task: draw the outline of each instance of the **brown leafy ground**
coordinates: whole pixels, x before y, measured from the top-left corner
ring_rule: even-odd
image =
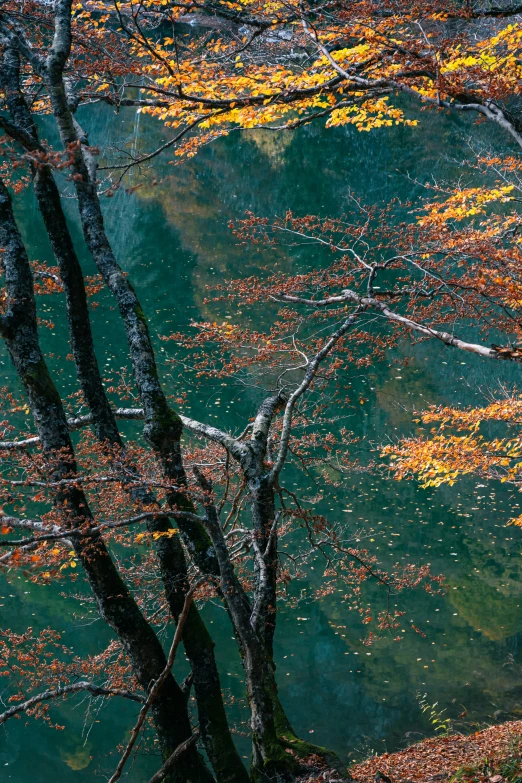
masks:
[[[409,781],[416,783],[434,783],[452,778],[457,773],[459,780],[487,781],[491,783],[520,779],[521,765],[522,721],[515,721],[492,727],[468,736],[456,735],[427,739],[399,752],[373,757],[351,768],[350,772],[357,783],[374,783],[385,775],[395,783],[405,783]]]

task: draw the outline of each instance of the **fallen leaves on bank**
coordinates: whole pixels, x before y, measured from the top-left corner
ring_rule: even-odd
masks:
[[[520,778],[522,773],[519,766],[522,737],[522,721],[515,721],[492,727],[468,736],[455,735],[427,739],[399,752],[373,757],[355,766],[350,770],[354,780],[360,783],[373,783],[377,780],[391,779],[392,783],[433,783],[450,779],[455,775],[459,781],[484,781],[484,783],[501,783]],[[508,760],[515,775],[501,773]],[[517,769],[513,768],[513,760]]]

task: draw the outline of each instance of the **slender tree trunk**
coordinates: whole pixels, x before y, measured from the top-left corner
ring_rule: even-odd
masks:
[[[75,359],[78,376],[89,407],[98,412],[94,426],[98,438],[113,441],[118,438],[118,430],[105,393],[95,353],[89,319],[87,299],[81,267],[75,251],[62,207],[60,195],[50,167],[34,165],[33,170],[33,183],[38,204],[60,272],[64,287],[72,351]],[[20,57],[15,48],[7,47],[3,56],[2,79],[5,90],[7,106],[14,122],[34,139],[35,144],[39,146],[37,130],[20,88]]]
[[[0,244],[3,249],[2,259],[7,289],[7,311],[1,321],[1,330],[13,363],[26,391],[45,455],[54,481],[77,474],[73,448],[61,399],[49,373],[39,345],[32,275],[26,253],[13,216],[10,196],[0,180]],[[162,648],[153,630],[146,621],[116,569],[101,537],[84,539],[74,536],[74,550],[84,569],[103,619],[115,630],[132,663],[134,674],[146,692],[164,669],[166,661]],[[151,710],[163,757],[168,758],[179,744],[192,735],[183,694],[171,674],[166,680]],[[81,488],[68,486],[56,492],[55,505],[62,512],[66,526],[76,527],[93,522],[87,500]],[[210,783],[212,777],[196,750],[192,748],[182,759],[171,780],[177,783]]]
[[[232,740],[223,701],[221,687],[214,654],[214,642],[196,606],[192,604],[184,627],[183,640],[186,654],[189,660],[194,677],[194,688],[198,709],[199,723],[202,736],[205,740],[205,747],[217,779],[221,783],[247,783],[249,776]],[[158,545],[158,553],[162,575],[171,614],[177,619],[183,607],[185,587],[188,583],[185,557],[178,538],[160,538]]]
[[[248,487],[250,498],[251,515],[253,528],[259,548],[263,554],[266,567],[266,583],[264,587],[263,604],[261,612],[263,623],[262,633],[266,650],[270,657],[273,658],[273,646],[276,622],[277,580],[278,564],[275,496],[273,483],[263,474],[261,477],[248,482]],[[256,577],[259,581],[259,569],[257,568]]]
[[[251,715],[253,758],[251,772],[252,779],[256,781],[271,781],[279,779],[292,779],[299,770],[299,764],[284,750],[277,737],[273,696],[275,686],[273,665],[261,638],[256,632],[251,623],[252,609],[249,599],[239,581],[229,555],[228,549],[215,507],[210,501],[205,507],[206,515],[206,526],[218,558],[221,578],[221,588],[240,646]],[[197,472],[198,480],[204,491],[209,492],[210,486],[202,474]]]
[[[179,415],[169,406],[160,383],[147,321],[133,287],[116,260],[105,230],[103,216],[96,188],[95,161],[80,144],[82,140],[69,107],[62,76],[49,69],[48,85],[55,117],[63,146],[72,149],[72,164],[81,222],[85,240],[101,276],[116,300],[125,330],[136,383],[144,411],[145,424],[144,434],[160,460],[166,477],[174,480],[180,491],[170,493],[169,502],[181,510],[194,510],[184,491],[186,484],[180,445],[182,425]],[[217,563],[208,537],[201,526],[186,520],[180,520],[180,527],[185,544],[204,573],[217,573]]]
[[[248,485],[253,532],[257,546],[255,600],[255,627],[262,641],[269,664],[266,673],[266,690],[270,697],[276,737],[281,746],[292,750],[299,759],[318,754],[332,768],[341,773],[345,771],[336,754],[327,749],[301,739],[296,734],[280,702],[275,674],[276,668],[273,653],[276,613],[278,560],[277,547],[277,521],[274,479],[266,470],[265,462],[267,458],[269,436],[274,417],[286,399],[279,393],[265,399],[259,408],[253,427],[252,436],[242,460],[242,467]],[[263,570],[257,562],[260,556],[263,560]]]

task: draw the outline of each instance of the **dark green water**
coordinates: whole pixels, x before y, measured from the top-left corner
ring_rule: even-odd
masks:
[[[288,470],[285,481],[309,494],[323,493],[317,509],[354,531],[363,528],[375,540],[370,544],[388,565],[398,561],[430,562],[434,572],[447,575],[445,596],[431,597],[420,591],[401,597],[403,642],[385,639],[368,648],[361,643],[364,630],[338,594],[289,612],[282,605],[276,640],[276,654],[282,699],[298,732],[334,749],[348,760],[376,751],[392,750],[434,731],[419,707],[419,693],[454,717],[467,710],[466,723],[494,722],[515,714],[522,703],[522,662],[518,647],[522,629],[521,530],[503,525],[518,509],[519,500],[503,486],[466,481],[433,492],[365,473],[352,474],[341,491],[334,492]],[[293,271],[314,262],[313,252],[256,251],[237,245],[226,224],[248,210],[266,216],[287,211],[339,215],[348,207],[350,191],[368,203],[385,203],[393,197],[416,198],[421,192],[405,175],[424,180],[430,175],[450,179],[461,173],[459,160],[469,153],[466,140],[471,124],[442,115],[422,113],[420,129],[396,128],[361,135],[350,128],[327,132],[317,124],[292,135],[231,135],[180,166],[159,163],[158,183],[105,201],[108,229],[119,259],[135,284],[156,337],[188,326],[191,319],[220,320],[227,315],[248,324],[248,309],[238,313],[224,304],[204,304],[208,284],[247,275],[274,264]],[[432,401],[444,404],[481,402],[481,390],[498,388],[500,366],[431,346],[403,345],[395,356],[414,356],[410,366],[392,369],[386,364],[353,378],[354,400],[362,393],[368,401],[354,412],[347,426],[373,442],[411,432],[413,411]],[[112,700],[97,716],[95,706],[85,719],[85,703],[71,702],[55,708],[53,714],[66,730],[57,732],[31,720],[11,721],[0,731],[0,779],[16,782],[87,781],[114,769],[115,757],[107,758],[134,722],[135,708]],[[0,575],[2,626],[18,631],[50,625],[63,630],[63,642],[81,653],[101,651],[111,636],[100,621],[79,619],[77,602],[61,595],[68,587],[36,587],[14,572]],[[250,418],[258,398],[255,390],[206,384],[188,389],[187,413],[236,428]],[[108,378],[127,363],[124,335],[110,297],[101,293],[93,318],[100,359]],[[120,128],[126,140],[151,148],[162,140],[162,129],[130,114],[115,116],[106,111],[91,120],[91,142],[103,148]],[[220,607],[204,608],[215,637],[224,686],[239,700],[244,696],[242,672],[226,615]],[[42,301],[56,327],[43,335],[60,386],[66,394],[75,388],[60,297]],[[52,261],[35,205],[27,192],[17,203],[17,213],[32,259]],[[139,755],[127,779],[142,782],[158,767],[157,759]],[[170,393],[175,393],[181,378],[166,364],[171,344],[156,341]],[[94,272],[81,240],[73,200],[69,204],[70,220],[88,273]],[[474,135],[483,143],[503,143],[483,125]],[[294,589],[309,588],[318,582],[319,568]],[[516,382],[517,372],[501,366],[504,382]],[[15,383],[5,356],[1,366],[7,383]],[[408,628],[413,621],[425,633],[424,637]],[[244,753],[248,753],[248,740],[238,738]],[[245,716],[236,708],[238,723]]]

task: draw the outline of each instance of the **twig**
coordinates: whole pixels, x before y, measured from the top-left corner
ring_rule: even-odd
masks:
[[[131,737],[114,773],[108,783],[115,783],[121,776],[125,764],[131,753],[149,710],[151,706],[157,697],[160,690],[171,671],[175,658],[177,650],[181,640],[183,628],[188,616],[196,588],[200,585],[202,580],[200,580],[189,590],[185,598],[184,605],[179,617],[176,630],[164,670],[153,684],[138,717],[138,719],[131,733]],[[174,752],[178,752],[179,746]]]
[[[189,512],[181,512],[168,510],[155,512],[145,512],[129,519],[113,522],[103,522],[96,526],[85,529],[74,529],[52,532],[29,538],[17,540],[0,540],[0,547],[23,547],[41,542],[65,539],[94,537],[108,530],[131,526],[144,520],[154,519],[160,516],[166,516],[178,519],[184,519],[199,523],[203,519]],[[21,520],[12,517],[2,516],[0,519],[5,526],[11,526],[17,528],[23,528],[36,529],[37,521]],[[33,527],[30,526],[33,521]]]
[[[197,741],[200,735],[199,731],[197,731],[188,739],[179,745],[160,769],[153,776],[148,783],[161,783],[167,775],[172,769],[176,762],[183,753]]]

